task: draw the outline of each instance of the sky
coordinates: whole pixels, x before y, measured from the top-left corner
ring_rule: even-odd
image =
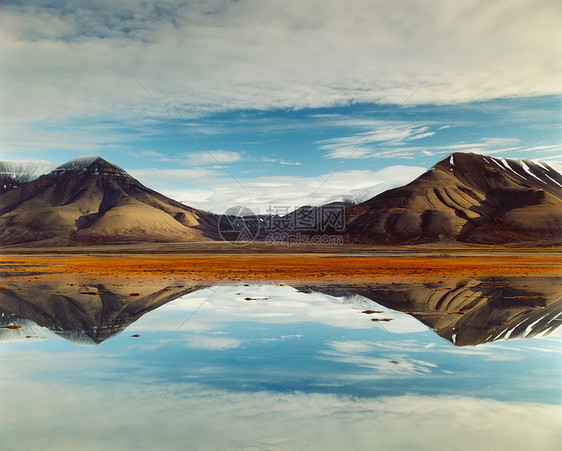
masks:
[[[127,170],[147,186],[192,206],[218,212],[239,204],[261,212],[270,205],[284,207],[317,204],[337,194],[375,186],[385,189],[407,183],[453,151],[466,151],[504,157],[562,161],[562,33],[559,26],[562,15],[562,4],[554,0],[385,1],[286,0],[132,1],[35,1],[0,1],[0,160],[65,162],[80,155],[100,155]]]

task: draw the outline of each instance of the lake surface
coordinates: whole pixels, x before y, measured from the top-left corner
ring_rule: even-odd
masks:
[[[495,279],[445,280],[435,284],[331,286],[289,286],[275,283],[207,286],[174,281],[105,283],[101,281],[47,282],[40,279],[5,285],[0,293],[0,326],[0,346],[2,407],[0,417],[2,449],[247,449],[251,450],[414,449],[558,449],[562,436],[562,349],[561,345],[562,285],[558,278]]]

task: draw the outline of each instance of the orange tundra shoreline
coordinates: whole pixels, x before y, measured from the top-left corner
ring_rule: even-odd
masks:
[[[501,277],[560,277],[562,273],[562,256],[550,253],[541,254],[509,255],[480,254],[476,255],[444,255],[440,254],[415,256],[405,255],[367,256],[323,254],[284,254],[198,255],[192,256],[132,254],[91,255],[69,254],[45,254],[32,255],[12,254],[1,254],[0,279],[9,280],[30,277],[36,278],[63,279],[68,277],[89,279],[96,278],[162,278],[208,282],[229,281],[270,281],[303,283],[431,282],[442,278]]]

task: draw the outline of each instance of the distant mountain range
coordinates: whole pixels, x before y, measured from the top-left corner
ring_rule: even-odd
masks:
[[[562,236],[562,177],[560,164],[499,158],[467,153],[453,153],[409,184],[371,196],[381,188],[376,186],[337,197],[332,204],[346,208],[346,228],[340,232],[351,243],[402,244],[457,241],[490,244],[559,240]],[[219,240],[231,236],[235,240],[239,233],[219,234],[219,225],[224,223],[224,217],[187,206],[146,187],[121,168],[100,157],[80,157],[56,167],[48,163],[31,164],[12,162],[0,162],[0,245],[39,242],[43,245],[101,244]],[[252,233],[268,221],[267,217],[260,216],[237,221],[238,227],[247,228],[247,235],[264,239],[264,233]],[[302,207],[301,212],[313,211],[321,207]],[[284,232],[290,234],[296,232],[289,227]],[[333,233],[328,229],[317,233]]]

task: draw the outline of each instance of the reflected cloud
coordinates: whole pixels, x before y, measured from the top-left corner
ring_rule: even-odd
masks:
[[[433,368],[438,368],[435,364],[418,360],[411,355],[401,356],[399,361],[393,357],[383,358],[379,356],[375,357],[366,354],[375,350],[379,344],[372,343],[364,344],[360,342],[352,341],[333,341],[326,343],[330,349],[321,352],[323,358],[336,362],[350,364],[371,369],[376,370],[379,377],[388,377],[389,375],[400,376],[408,376],[426,374],[431,372]],[[403,351],[409,352],[404,347]]]
[[[21,323],[22,329],[0,329],[2,340],[34,330],[45,338],[59,336],[80,344],[105,342],[104,346],[77,347],[63,340],[1,342],[0,373],[6,414],[2,416],[2,445],[8,449],[287,449],[436,449],[479,449],[558,449],[560,441],[560,344],[558,339],[510,340],[515,337],[536,337],[553,331],[554,310],[559,309],[558,285],[540,280],[449,281],[434,285],[377,285],[346,287],[292,287],[284,285],[183,286],[148,281],[112,283],[99,280],[96,284],[28,282],[24,288],[8,285],[0,294],[1,324]],[[505,341],[493,345],[461,347],[469,343],[482,343],[490,334]],[[433,332],[445,338],[452,328],[457,332],[456,347]],[[533,318],[522,336],[515,325]],[[129,326],[131,333],[115,336]]]
[[[199,335],[189,336],[186,343],[187,347],[195,349],[210,350],[217,350],[219,351],[237,348],[243,344],[242,340],[231,338],[225,337],[209,336]]]
[[[344,395],[256,392],[238,392],[210,389],[194,384],[139,384],[84,387],[22,381],[16,385],[4,387],[3,402],[10,407],[10,414],[3,417],[3,427],[11,433],[3,436],[3,445],[8,449],[163,449],[276,449],[283,450],[306,449],[364,449],[366,445],[378,449],[435,449],[437,441],[438,448],[466,450],[480,449],[555,450],[559,448],[560,411],[558,406],[538,403],[504,402],[460,396],[419,396],[409,395],[360,399]],[[84,416],[84,405],[88,406],[87,421]]]

